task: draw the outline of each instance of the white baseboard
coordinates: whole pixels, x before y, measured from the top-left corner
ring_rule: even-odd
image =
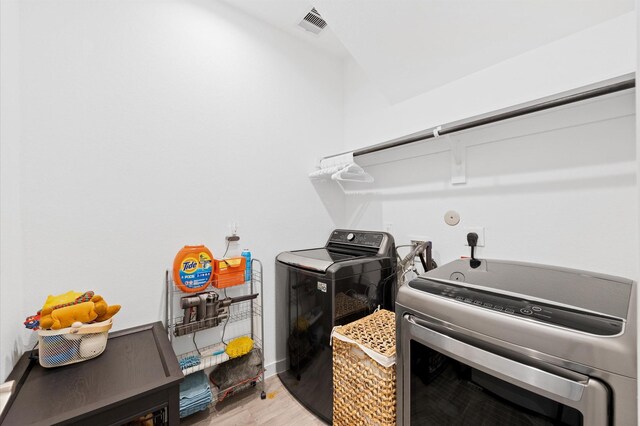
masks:
[[[268,378],[286,370],[286,359],[282,359],[271,363],[266,365],[265,368],[265,378]]]

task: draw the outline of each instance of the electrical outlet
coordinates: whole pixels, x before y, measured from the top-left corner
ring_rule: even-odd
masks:
[[[237,235],[238,231],[239,224],[238,223],[234,221],[230,221],[228,224],[229,235]]]
[[[234,221],[230,221],[228,224],[229,235],[225,236],[225,240],[229,243],[230,242],[235,242],[239,241],[240,238],[238,234],[238,229],[239,225],[238,223]]]
[[[423,236],[410,236],[410,241],[412,245],[417,245],[429,240],[427,237]]]
[[[387,222],[383,224],[385,225],[384,226],[385,232],[390,233],[388,234],[393,234],[393,223]]]
[[[463,241],[465,242],[465,246],[469,246],[468,245],[466,238],[467,234],[470,233],[474,232],[478,235],[478,239],[477,246],[480,247],[484,247],[485,245],[485,240],[484,227],[466,227],[464,228],[464,232]]]

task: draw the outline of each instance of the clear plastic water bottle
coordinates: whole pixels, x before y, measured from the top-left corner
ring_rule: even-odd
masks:
[[[245,278],[245,282],[250,281],[251,279],[251,253],[248,249],[244,249],[241,254],[246,260]]]

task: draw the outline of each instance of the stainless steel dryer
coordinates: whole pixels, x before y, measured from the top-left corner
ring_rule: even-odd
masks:
[[[469,259],[460,259],[424,274],[405,285],[399,290],[396,306],[397,322],[399,332],[397,341],[398,413],[399,424],[410,425],[610,425],[637,425],[637,364],[636,283],[627,279],[588,272],[534,264],[483,259],[478,268],[472,268]]]
[[[287,370],[279,373],[279,377],[292,395],[322,419],[330,423],[332,419],[333,385],[332,374],[332,351],[330,345],[330,336],[334,326],[346,324],[372,313],[378,306],[393,307],[390,297],[395,284],[396,255],[393,237],[389,233],[370,231],[336,230],[331,233],[325,247],[285,252],[277,255],[276,266],[277,304],[278,314],[287,316],[277,324],[278,357],[287,356]],[[288,301],[283,307],[282,301]]]

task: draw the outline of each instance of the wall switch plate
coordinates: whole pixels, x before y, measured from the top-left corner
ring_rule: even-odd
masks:
[[[485,245],[485,234],[484,227],[465,227],[464,230],[464,236],[463,241],[465,241],[465,246],[469,246],[466,239],[467,234],[470,233],[474,232],[478,235],[478,239],[477,246],[480,247],[484,247]]]

